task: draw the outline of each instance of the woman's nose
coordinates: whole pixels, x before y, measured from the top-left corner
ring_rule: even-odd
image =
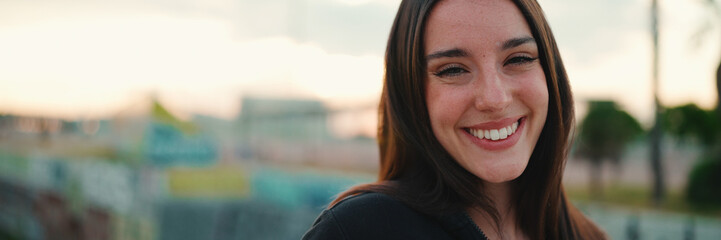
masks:
[[[512,95],[508,84],[505,84],[499,73],[495,71],[491,71],[484,74],[480,74],[473,87],[475,88],[475,107],[480,111],[499,111],[508,107],[512,100]]]

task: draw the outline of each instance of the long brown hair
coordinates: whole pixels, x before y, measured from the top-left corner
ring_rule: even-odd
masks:
[[[388,41],[385,58],[385,74],[379,109],[378,143],[380,150],[380,170],[377,182],[353,187],[340,195],[330,206],[348,196],[366,192],[381,192],[392,196],[420,212],[433,215],[462,210],[468,207],[481,209],[489,214],[498,226],[499,218],[498,213],[490,199],[478,190],[481,184],[477,177],[460,166],[441,145],[433,135],[425,99],[425,74],[424,31],[426,19],[436,2],[432,0],[403,0],[396,15]],[[561,186],[561,182],[574,119],[573,101],[567,76],[555,40],[541,8],[535,0],[512,0],[524,16],[537,43],[540,62],[545,74],[549,97],[547,120],[525,170],[513,183],[513,195],[517,224],[532,239],[594,239],[603,238],[603,233],[568,202]]]

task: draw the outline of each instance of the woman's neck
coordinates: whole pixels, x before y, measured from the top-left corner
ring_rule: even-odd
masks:
[[[516,223],[516,213],[513,205],[511,182],[493,183],[483,182],[483,193],[491,199],[499,215],[499,223],[500,233],[493,219],[489,213],[482,209],[472,210],[474,209],[469,209],[468,213],[477,226],[481,228],[489,239],[525,239],[526,237]]]

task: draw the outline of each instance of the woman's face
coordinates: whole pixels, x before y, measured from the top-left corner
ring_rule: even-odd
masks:
[[[461,166],[486,182],[498,183],[516,179],[523,171],[527,165],[545,122],[548,108],[548,93],[545,76],[538,58],[538,49],[527,24],[521,13],[511,1],[483,0],[448,0],[439,2],[432,11],[427,21],[424,39],[427,65],[426,82],[426,101],[434,135],[442,145]]]

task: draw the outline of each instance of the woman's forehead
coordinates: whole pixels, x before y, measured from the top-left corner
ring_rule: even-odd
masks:
[[[487,20],[493,20],[491,19],[486,19],[489,13],[501,11],[501,15],[509,15],[511,10],[520,13],[514,3],[510,0],[444,0],[436,3],[431,11],[431,15],[443,12],[443,15],[447,15],[447,13],[452,13],[452,16],[458,17],[462,14],[468,14]]]
[[[462,41],[466,38],[473,40],[490,40],[495,42],[531,34],[529,27],[519,9],[509,0],[446,0],[436,4],[432,10],[426,23],[425,35],[426,43],[433,43],[434,40],[453,40]]]

